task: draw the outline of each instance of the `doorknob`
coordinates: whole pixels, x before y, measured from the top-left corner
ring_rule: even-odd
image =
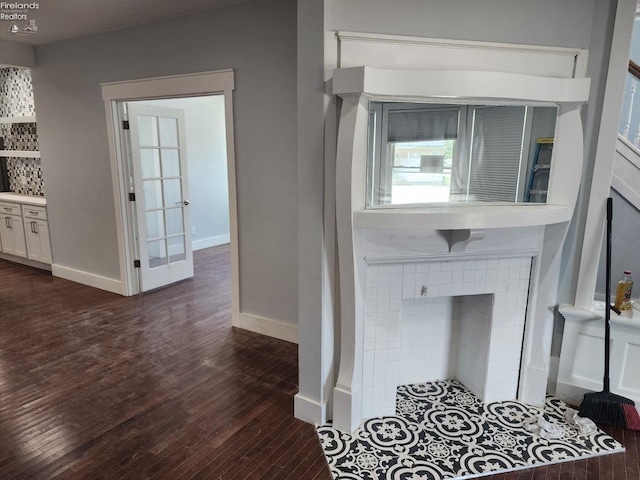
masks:
[[[180,202],[176,202],[177,206],[178,205],[188,206],[190,204],[189,200],[184,200]]]

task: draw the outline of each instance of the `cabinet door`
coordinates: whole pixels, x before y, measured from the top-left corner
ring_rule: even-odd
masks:
[[[1,217],[0,218],[0,236],[2,244],[2,252],[8,254],[23,257],[27,257],[25,235],[22,222],[22,218],[18,216],[6,215]]]
[[[48,227],[48,222],[46,221],[27,218],[24,221],[24,231],[26,235],[27,251],[29,259],[35,261],[51,264],[52,260]]]

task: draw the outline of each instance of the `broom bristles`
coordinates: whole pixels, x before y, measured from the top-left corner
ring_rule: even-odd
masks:
[[[625,404],[624,407],[626,428],[630,430],[640,430],[640,416],[635,406],[633,405]]]
[[[637,411],[633,400],[605,391],[592,393],[585,394],[584,398],[579,410],[579,415],[583,417],[587,417],[596,423],[633,430],[640,430],[640,416]]]

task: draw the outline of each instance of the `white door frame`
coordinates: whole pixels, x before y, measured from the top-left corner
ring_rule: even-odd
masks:
[[[167,98],[202,96],[211,95],[224,95],[228,177],[231,261],[232,321],[234,326],[239,325],[240,296],[239,291],[239,263],[235,155],[233,107],[234,73],[232,69],[218,71],[107,83],[101,84],[106,114],[116,221],[122,290],[121,295],[130,296],[139,293],[139,285],[133,262],[134,258],[133,239],[131,233],[131,217],[128,198],[128,190],[129,180],[122,149],[117,104],[119,102]]]

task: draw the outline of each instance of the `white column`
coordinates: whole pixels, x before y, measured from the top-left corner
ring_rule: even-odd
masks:
[[[598,269],[598,259],[600,254],[605,216],[605,202],[609,195],[617,138],[618,125],[621,109],[625,78],[628,67],[630,40],[635,16],[636,0],[619,0],[616,12],[610,58],[597,145],[591,186],[585,185],[589,192],[587,215],[585,226],[575,301],[575,306],[588,310],[592,307]]]
[[[328,212],[325,202],[325,160],[328,153],[325,149],[325,122],[335,116],[335,104],[330,104],[328,95],[324,93],[325,71],[332,72],[336,65],[329,65],[325,69],[325,0],[298,0],[297,12],[298,84],[297,95],[298,129],[298,291],[299,333],[299,391],[294,400],[294,413],[297,418],[311,423],[322,424],[331,418],[331,401],[334,382],[334,289],[335,241],[333,229],[334,220],[331,216],[333,209]],[[328,232],[324,226],[328,223],[331,227]],[[338,53],[329,53],[329,59]],[[334,178],[330,173],[326,178]]]

